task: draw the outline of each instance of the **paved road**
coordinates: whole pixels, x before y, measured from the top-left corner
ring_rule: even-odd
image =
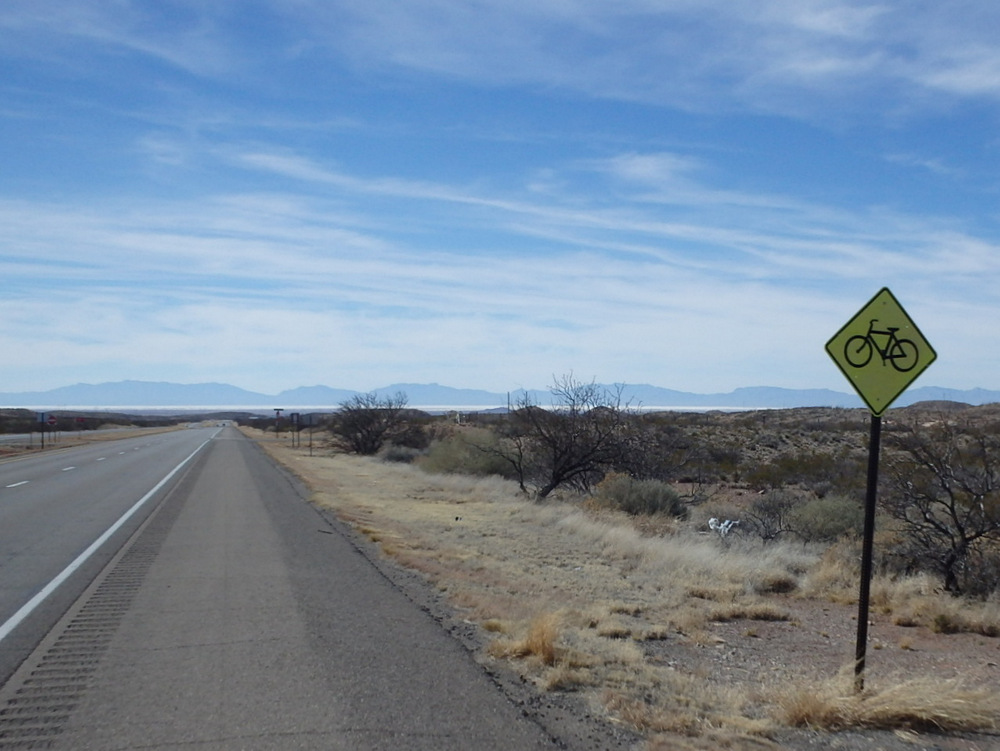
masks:
[[[33,455],[0,463],[0,684],[5,680],[135,529],[171,484],[163,483],[158,492],[150,493],[170,472],[218,432],[218,428],[177,431],[150,435]],[[118,521],[133,508],[133,515],[85,560],[80,558]],[[63,574],[67,580],[47,593],[46,587]]]
[[[235,429],[227,429],[194,459],[175,489],[0,692],[0,743],[48,742],[56,749],[428,749],[516,749],[525,751],[558,747],[546,734],[512,705],[458,643],[391,585],[350,543],[340,530],[303,500],[301,490]]]

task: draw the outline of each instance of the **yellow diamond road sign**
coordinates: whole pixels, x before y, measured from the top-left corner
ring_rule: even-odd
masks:
[[[827,351],[875,416],[880,416],[901,393],[936,359],[936,353],[887,287],[883,288],[826,344]]]

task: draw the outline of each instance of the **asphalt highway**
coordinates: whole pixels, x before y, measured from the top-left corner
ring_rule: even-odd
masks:
[[[105,442],[67,450],[52,450],[0,463],[0,682],[4,681],[143,520],[180,472],[163,482],[178,466],[219,432],[218,428],[184,430]],[[106,534],[107,540],[90,550]]]
[[[549,749],[560,746],[506,697],[464,649],[360,554],[340,527],[307,503],[303,490],[235,429],[227,428],[202,446],[212,433],[192,430],[157,438],[169,445],[129,445],[113,478],[123,484],[132,474],[129,452],[164,455],[154,475],[181,466],[150,502],[152,510],[113,552],[54,626],[44,630],[44,637],[0,690],[0,750],[16,742],[60,749],[394,749],[434,750]],[[23,523],[33,536],[0,560],[2,571],[30,558],[50,575],[88,543],[115,510],[98,523],[89,507],[109,505],[96,496],[83,503],[77,491],[113,457],[67,451],[58,462],[4,464],[0,478],[2,545],[20,540],[3,521]],[[61,526],[81,532],[57,561],[52,559],[44,526],[31,504],[50,505],[52,516],[71,515]],[[4,594],[4,613],[9,612],[39,584],[20,572]],[[146,481],[131,480],[132,495],[149,493]],[[78,498],[76,502],[54,500],[60,493]],[[17,490],[36,496],[11,501]],[[62,490],[42,493],[45,483]]]

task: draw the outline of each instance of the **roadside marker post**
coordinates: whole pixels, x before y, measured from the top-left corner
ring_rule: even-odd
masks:
[[[859,602],[855,665],[855,691],[863,692],[868,624],[881,433],[881,417],[891,404],[936,358],[936,353],[889,290],[884,287],[827,342],[825,349],[871,411],[871,419]]]

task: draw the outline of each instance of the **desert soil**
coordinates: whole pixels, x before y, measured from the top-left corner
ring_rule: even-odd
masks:
[[[649,546],[664,543],[625,517],[581,510],[579,506],[556,502],[538,504],[517,496],[506,482],[425,474],[414,467],[316,450],[312,453],[252,430],[244,431],[312,489],[313,503],[350,525],[360,550],[469,649],[511,697],[571,748],[698,749],[842,749],[864,751],[983,751],[1000,748],[1000,733],[938,733],[908,729],[820,731],[783,726],[776,709],[778,698],[832,679],[854,659],[857,606],[789,594],[767,595],[766,606],[783,620],[739,618],[717,621],[707,616],[722,603],[740,603],[743,593],[696,570],[691,558],[675,560]],[[960,678],[970,686],[996,688],[1000,677],[1000,640],[969,634],[940,635],[921,627],[903,628],[875,612],[869,630],[866,687],[876,687],[917,677]],[[531,648],[531,633],[552,630],[555,656]],[[685,595],[679,595],[671,580],[685,581]],[[707,537],[701,547],[717,542]]]

